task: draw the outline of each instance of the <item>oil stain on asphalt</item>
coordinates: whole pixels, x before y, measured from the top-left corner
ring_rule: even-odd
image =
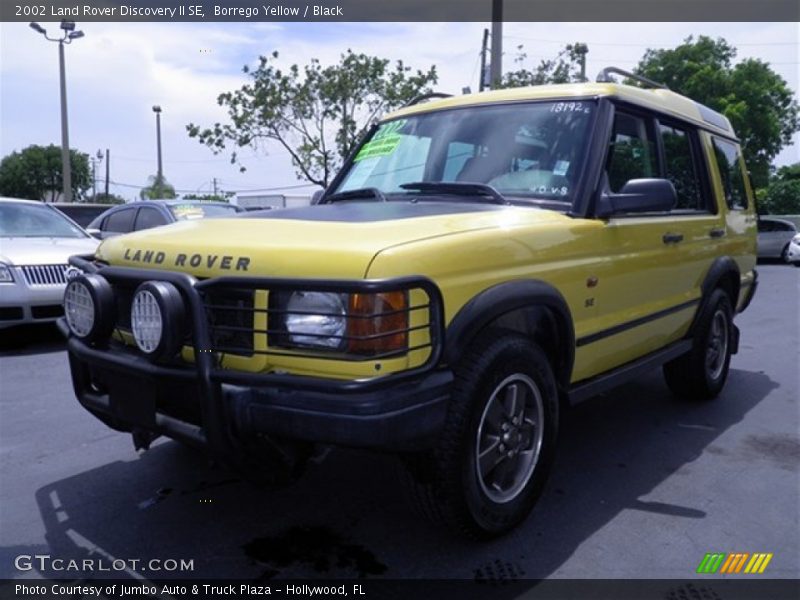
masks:
[[[331,574],[333,570],[344,571],[347,575],[364,578],[385,573],[389,567],[379,561],[375,555],[363,546],[349,541],[333,531],[321,526],[293,527],[278,536],[257,538],[243,545],[244,552],[252,560],[267,567],[260,579],[271,579],[287,568],[298,565],[309,567],[317,573]]]

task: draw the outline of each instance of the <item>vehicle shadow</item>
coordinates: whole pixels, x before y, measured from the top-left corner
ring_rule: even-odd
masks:
[[[580,406],[567,414],[554,474],[532,516],[511,534],[490,543],[466,542],[417,518],[405,502],[393,456],[337,449],[311,463],[304,477],[280,491],[259,489],[186,448],[171,442],[161,443],[130,461],[118,461],[48,484],[35,492],[51,555],[63,558],[149,559],[193,559],[191,572],[142,572],[145,577],[221,577],[246,579],[360,577],[469,579],[493,583],[545,578],[557,571],[584,541],[625,510],[650,511],[682,519],[703,519],[706,515],[701,492],[675,505],[646,500],[646,496],[680,469],[685,471],[729,428],[739,422],[778,385],[766,374],[733,369],[724,394],[715,402],[697,404],[673,400],[657,371]],[[500,584],[493,592],[493,598],[512,597]],[[42,570],[45,578],[66,575]],[[126,577],[126,572],[113,572],[105,576]]]
[[[63,351],[66,347],[66,342],[54,324],[36,324],[12,327],[7,329],[0,330],[0,357],[7,356],[20,356]]]

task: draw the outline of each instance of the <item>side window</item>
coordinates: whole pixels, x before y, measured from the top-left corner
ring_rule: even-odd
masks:
[[[708,207],[704,201],[692,151],[692,141],[687,130],[673,125],[661,123],[659,127],[663,148],[664,156],[665,178],[672,182],[677,194],[676,210],[707,210]]]
[[[133,230],[133,222],[136,210],[137,209],[131,208],[123,209],[113,213],[106,218],[104,225],[104,231],[119,233],[127,233]]]
[[[746,188],[744,177],[744,165],[740,150],[737,144],[714,137],[712,141],[726,202],[729,208],[735,210],[742,210],[747,208],[748,204]]]
[[[157,209],[150,207],[142,207],[137,214],[135,224],[135,230],[142,230],[160,226],[167,224],[167,220]]]
[[[612,192],[619,192],[627,181],[634,179],[656,177],[658,172],[654,139],[649,119],[618,112],[615,117],[608,157],[607,170],[609,185]]]

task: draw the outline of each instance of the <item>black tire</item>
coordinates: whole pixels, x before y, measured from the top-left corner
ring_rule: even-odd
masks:
[[[691,351],[684,355],[664,365],[663,370],[666,382],[672,392],[679,398],[696,401],[710,400],[716,397],[723,388],[728,375],[732,347],[733,323],[733,312],[730,297],[722,289],[716,289],[711,296],[704,315],[698,324]]]
[[[558,396],[553,372],[545,354],[539,347],[522,336],[511,333],[499,333],[488,336],[468,350],[455,369],[455,382],[446,424],[435,447],[430,451],[407,460],[411,498],[426,517],[448,527],[457,533],[473,539],[489,539],[509,531],[526,518],[541,494],[554,458],[558,431]],[[483,475],[477,470],[481,461],[485,471]],[[485,460],[479,460],[479,451]]]

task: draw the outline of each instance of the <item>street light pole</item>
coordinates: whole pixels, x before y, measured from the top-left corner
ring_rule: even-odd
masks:
[[[62,166],[62,194],[64,202],[72,202],[71,166],[68,127],[65,63],[64,46],[79,38],[84,36],[83,31],[75,31],[75,25],[73,21],[62,20],[60,27],[64,32],[62,38],[50,38],[43,27],[34,22],[30,23],[30,27],[42,35],[49,41],[58,42],[59,46],[60,99],[61,109]]]
[[[160,115],[162,111],[161,107],[159,105],[155,105],[152,109],[156,116],[157,142],[157,181],[159,186],[161,185],[163,177],[162,154],[161,138]]]

